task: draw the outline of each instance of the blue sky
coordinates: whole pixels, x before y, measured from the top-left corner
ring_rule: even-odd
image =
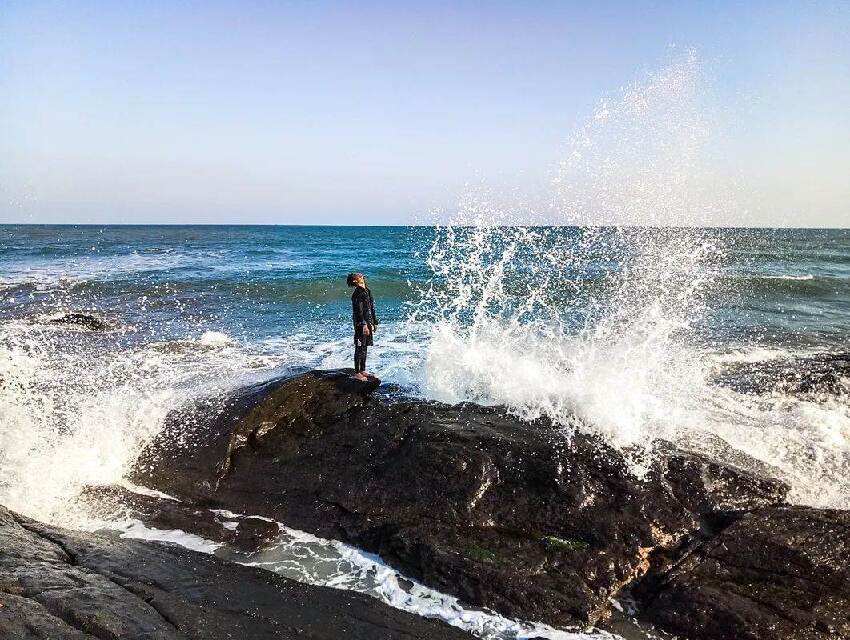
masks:
[[[752,225],[849,226],[850,218],[850,9],[846,3],[792,2],[627,2],[595,3],[547,2],[348,2],[6,2],[0,6],[0,222],[337,223],[391,224],[426,221],[432,208],[451,209],[468,184],[480,182],[547,200],[552,175],[573,132],[593,114],[601,99],[666,64],[678,51],[695,48],[711,87],[708,100],[724,171],[733,176],[743,204],[734,220]]]

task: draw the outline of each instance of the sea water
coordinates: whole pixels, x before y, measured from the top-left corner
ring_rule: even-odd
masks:
[[[798,501],[821,506],[850,507],[848,464],[850,413],[846,398],[748,395],[711,383],[712,373],[735,361],[776,360],[792,355],[847,351],[850,326],[850,232],[843,230],[713,230],[702,232],[727,248],[722,264],[710,263],[711,287],[682,299],[675,279],[691,274],[665,274],[670,300],[647,300],[646,273],[625,276],[608,255],[598,255],[576,228],[511,229],[527,243],[589,251],[580,265],[557,261],[548,272],[526,255],[490,270],[468,258],[477,235],[505,234],[505,229],[456,228],[453,239],[433,228],[177,227],[86,227],[0,226],[0,377],[4,382],[0,406],[0,502],[47,520],[57,517],[82,483],[117,481],[137,447],[158,430],[166,413],[189,399],[294,370],[352,366],[350,291],[344,278],[351,269],[367,273],[381,323],[368,362],[372,372],[423,396],[450,402],[465,400],[507,405],[523,416],[549,415],[567,426],[603,433],[616,444],[629,445],[655,435],[672,439],[712,434],[783,470]],[[450,244],[470,273],[453,281],[428,267],[428,256]],[[64,314],[83,311],[106,322],[103,331],[53,322]],[[594,243],[626,242],[615,229],[594,230]],[[473,278],[498,281],[486,295]],[[670,231],[640,231],[667,236]]]

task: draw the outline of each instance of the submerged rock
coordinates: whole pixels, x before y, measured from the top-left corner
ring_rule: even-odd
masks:
[[[523,422],[501,408],[445,404],[372,395],[373,386],[352,380],[343,372],[313,372],[252,387],[234,395],[224,411],[203,405],[171,415],[166,428],[141,455],[132,480],[196,503],[274,518],[293,527],[341,540],[380,554],[386,562],[433,588],[453,594],[472,605],[490,607],[506,615],[564,625],[591,625],[607,617],[611,597],[647,571],[652,551],[674,548],[709,516],[757,509],[783,502],[788,486],[767,476],[667,447],[641,480],[630,473],[623,454],[598,439],[578,433],[570,438],[547,421]]]
[[[167,544],[118,539],[50,527],[13,514],[0,506],[0,638],[20,640],[88,640],[101,639],[141,640],[308,639],[419,640],[471,638],[467,634],[442,623],[392,609],[367,596],[298,583],[264,570],[247,567]]]
[[[642,618],[679,636],[704,640],[823,640],[850,637],[850,512],[786,506],[760,510],[744,515],[718,533],[710,532],[691,541],[680,550],[674,564],[663,563],[663,570],[651,572],[636,591],[644,604]]]
[[[71,325],[94,331],[100,331],[107,330],[110,326],[107,322],[96,316],[88,313],[76,312],[70,312],[49,320],[50,324]]]
[[[244,552],[253,552],[262,548],[277,539],[280,533],[280,528],[278,524],[273,521],[264,518],[250,517],[250,516],[238,520],[237,526],[234,532],[233,539],[229,542],[237,549]]]

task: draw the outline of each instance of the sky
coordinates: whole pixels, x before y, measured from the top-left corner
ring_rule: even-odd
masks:
[[[438,212],[451,212],[470,185],[487,188],[541,208],[552,202],[552,180],[577,131],[597,113],[602,99],[616,100],[623,87],[642,82],[686,52],[695,51],[706,88],[700,92],[711,134],[705,160],[718,179],[734,187],[736,203],[715,222],[748,226],[850,226],[850,2],[402,2],[73,2],[0,0],[0,223],[184,223],[395,224],[426,223]]]

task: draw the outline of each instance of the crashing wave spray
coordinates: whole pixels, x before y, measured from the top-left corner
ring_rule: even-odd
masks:
[[[733,194],[711,172],[709,128],[703,101],[705,83],[695,55],[690,53],[640,84],[625,88],[616,100],[604,101],[589,122],[575,135],[556,179],[557,224],[576,226],[528,227],[529,212],[499,209],[480,193],[468,196],[450,225],[438,228],[428,259],[433,275],[413,318],[428,321],[432,331],[421,388],[430,397],[452,403],[465,400],[504,405],[523,418],[546,417],[564,426],[567,437],[575,429],[600,434],[616,446],[627,447],[636,473],[644,471],[656,438],[718,456],[728,444],[770,465],[791,484],[793,501],[821,506],[850,507],[850,407],[839,399],[750,396],[713,385],[711,377],[737,355],[735,346],[711,343],[707,321],[723,294],[721,283],[729,234],[709,228],[736,211]]]
[[[644,441],[650,435],[662,435],[684,387],[700,383],[702,369],[687,346],[706,309],[704,298],[714,279],[714,265],[722,254],[714,236],[698,228],[658,228],[673,221],[700,225],[717,205],[716,198],[705,204],[695,197],[697,184],[705,184],[698,158],[708,133],[699,106],[699,69],[693,53],[654,76],[645,85],[628,87],[616,102],[604,102],[588,124],[575,137],[556,181],[560,225],[581,224],[581,228],[522,226],[524,215],[495,210],[481,197],[468,197],[451,226],[440,228],[428,259],[434,276],[424,299],[437,303],[421,313],[435,320],[423,387],[430,396],[452,402],[464,399],[505,404],[525,418],[545,415],[562,424],[602,432],[620,446]]]
[[[120,332],[80,337],[77,330],[51,327],[29,320],[3,322],[0,334],[0,504],[39,520],[69,526],[90,527],[93,517],[77,504],[80,491],[89,485],[120,483],[142,445],[161,428],[167,413],[191,399],[211,395],[244,376],[247,365],[239,350],[209,331],[198,340],[125,345]]]
[[[649,77],[646,82],[625,87],[616,99],[604,99],[587,123],[574,134],[555,180],[556,196],[564,224],[658,227],[706,227],[717,223],[736,204],[710,167],[711,131],[708,103],[708,84],[695,52],[691,52]]]

